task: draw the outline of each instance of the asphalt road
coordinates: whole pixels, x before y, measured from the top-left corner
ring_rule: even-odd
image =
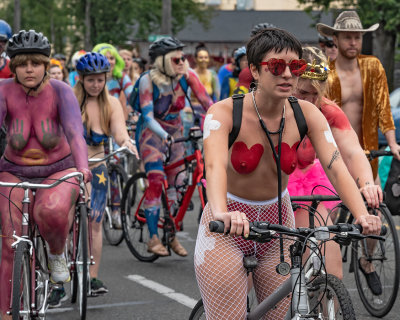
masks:
[[[162,319],[187,320],[193,306],[200,297],[195,278],[193,264],[193,255],[197,230],[196,216],[198,212],[198,201],[196,201],[194,210],[187,213],[184,222],[184,231],[178,234],[179,239],[189,252],[188,257],[183,258],[173,254],[171,257],[161,258],[152,263],[146,263],[140,262],[132,256],[124,242],[116,247],[108,245],[105,241],[100,274],[99,278],[109,287],[109,293],[103,296],[88,299],[88,306],[87,319],[105,320],[116,319]],[[370,316],[361,303],[355,284],[353,274],[347,274],[348,265],[344,264],[345,276],[344,281],[350,293],[356,310],[357,318],[363,320],[378,319]],[[79,319],[79,313],[75,305],[71,305],[69,301],[65,301],[61,308],[49,310],[47,320],[67,320]],[[400,320],[400,303],[398,298],[391,312],[382,319],[391,320]],[[400,225],[400,220],[396,218],[396,222]]]

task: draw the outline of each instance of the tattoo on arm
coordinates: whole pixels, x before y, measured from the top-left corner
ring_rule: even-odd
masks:
[[[335,150],[330,161],[330,162],[327,167],[329,169],[331,169],[334,161],[335,161],[339,158],[340,154],[338,150]]]

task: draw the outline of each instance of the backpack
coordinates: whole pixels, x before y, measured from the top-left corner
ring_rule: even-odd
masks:
[[[242,119],[243,102],[244,94],[235,94],[232,96],[233,102],[233,123],[232,130],[229,135],[229,144],[228,151],[235,141],[239,133],[241,125]],[[300,136],[300,141],[302,141],[308,131],[308,127],[302,111],[298,102],[297,98],[292,96],[288,98],[288,99],[294,112],[295,119],[297,124]],[[299,144],[297,148],[301,145]]]
[[[149,71],[145,71],[147,72],[142,73],[135,83],[131,94],[128,100],[130,104],[134,111],[141,113],[140,102],[139,86],[142,76],[149,73]],[[183,76],[179,79],[179,83],[181,86],[185,94],[185,96],[187,96],[188,84],[185,77]],[[159,97],[159,90],[157,86],[156,86],[154,82],[152,82],[153,88],[153,102],[157,100]]]

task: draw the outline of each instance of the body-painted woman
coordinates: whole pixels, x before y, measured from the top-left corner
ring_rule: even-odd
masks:
[[[308,64],[307,70],[300,78],[294,94],[297,98],[306,100],[316,105],[325,117],[330,127],[324,133],[327,141],[336,141],[340,154],[348,169],[368,203],[372,207],[377,207],[382,199],[382,192],[379,186],[375,185],[370,165],[359,143],[357,136],[344,112],[333,102],[323,97],[328,75],[327,61],[322,51],[314,47],[305,47],[303,51],[304,57]],[[301,144],[297,151],[298,166],[289,179],[288,189],[291,196],[317,194],[332,194],[329,189],[334,190],[322,168],[308,137]],[[342,279],[342,263],[339,245],[331,241],[326,244],[327,251],[326,258],[326,267],[328,272]],[[298,209],[295,214],[296,227],[308,227],[308,212],[303,209]],[[326,207],[331,208],[336,205],[328,202],[325,205],[321,203],[317,209],[322,216],[323,221],[332,224]],[[372,264],[368,264],[368,272],[371,271]],[[317,187],[319,185],[329,188]]]
[[[151,238],[148,244],[148,250],[162,256],[168,255],[167,249],[163,246],[158,237],[157,225],[160,209],[163,178],[165,174],[163,170],[163,161],[166,143],[182,135],[182,124],[179,114],[185,105],[185,93],[181,83],[190,88],[204,109],[208,109],[212,102],[204,87],[194,72],[188,68],[188,64],[182,51],[184,45],[175,38],[168,37],[159,40],[150,45],[149,54],[154,68],[141,77],[139,88],[141,113],[136,134],[140,155],[144,163],[145,169],[149,183],[149,188],[144,202],[146,216]],[[182,144],[173,144],[171,149],[170,162],[180,159],[184,156],[184,149]],[[175,237],[171,243],[171,248],[179,255],[185,256],[188,254]],[[168,178],[169,184],[174,185],[175,176],[182,168],[177,168]],[[159,97],[153,102],[153,91],[155,85],[159,91]]]
[[[91,174],[88,168],[87,149],[83,136],[83,132],[78,103],[71,89],[67,84],[49,78],[45,72],[49,64],[50,45],[46,37],[32,30],[27,32],[23,30],[13,36],[8,42],[7,53],[11,58],[10,67],[16,78],[0,82],[0,122],[7,125],[7,145],[4,156],[0,160],[0,180],[9,182],[30,181],[50,183],[70,172],[78,170],[82,172],[86,182],[90,180]],[[80,189],[76,183],[63,183],[54,188],[37,190],[30,209],[32,216],[39,228],[41,234],[49,245],[49,268],[51,272],[50,279],[54,282],[69,281],[69,273],[63,253],[67,236],[72,221],[75,203]],[[2,255],[0,269],[0,309],[3,319],[9,319],[5,314],[10,304],[13,250],[11,248],[13,230],[21,234],[21,203],[23,196],[23,189],[0,188],[2,194],[11,195],[11,199],[18,207],[10,206],[7,198],[0,197],[2,236]]]

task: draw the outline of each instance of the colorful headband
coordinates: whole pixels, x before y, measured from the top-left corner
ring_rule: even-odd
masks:
[[[314,80],[325,81],[328,77],[329,72],[330,70],[328,66],[329,65],[322,62],[321,64],[316,64],[316,60],[314,59],[312,63],[313,64],[308,63],[306,71],[301,75],[301,78]]]

